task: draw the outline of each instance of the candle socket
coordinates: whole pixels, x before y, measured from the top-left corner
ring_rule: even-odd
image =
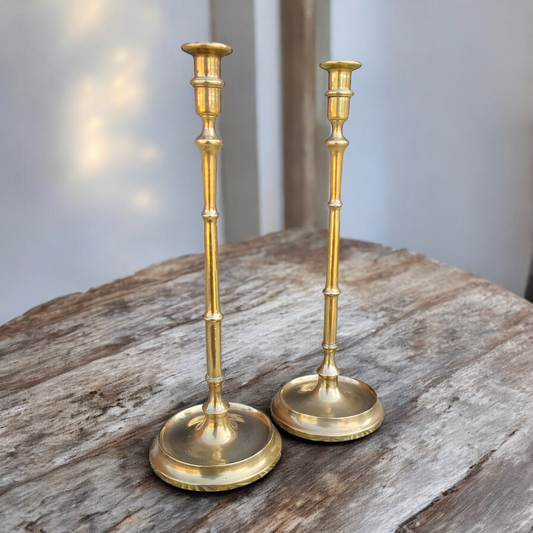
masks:
[[[181,48],[194,57],[194,77],[190,83],[194,87],[196,112],[202,119],[203,130],[195,142],[201,154],[204,198],[204,209],[202,215],[204,222],[205,292],[206,307],[204,317],[206,331],[207,381],[210,393],[206,402],[180,412],[168,420],[153,442],[148,456],[155,474],[168,483],[184,489],[199,491],[217,491],[233,489],[250,483],[266,475],[278,462],[281,452],[281,437],[269,418],[262,412],[244,405],[226,402],[222,396],[221,322],[223,318],[220,308],[218,266],[217,208],[216,204],[217,170],[217,155],[223,143],[216,133],[215,122],[221,111],[221,93],[224,83],[221,77],[221,58],[233,52],[230,46],[219,43],[187,43]]]
[[[353,440],[369,434],[379,428],[384,416],[383,407],[374,390],[363,382],[342,376],[336,365],[338,301],[340,293],[338,282],[339,241],[340,237],[341,186],[343,154],[349,143],[343,134],[343,125],[349,115],[350,98],[354,95],[351,89],[351,74],[362,65],[354,61],[328,61],[319,65],[329,73],[329,86],[326,95],[328,99],[327,114],[332,126],[332,132],[326,143],[330,157],[330,178],[329,219],[326,286],[323,292],[325,296],[323,349],[324,353],[323,362],[316,374],[297,378],[285,384],[272,400],[271,407],[272,416],[277,425],[297,436],[311,440],[331,442]]]

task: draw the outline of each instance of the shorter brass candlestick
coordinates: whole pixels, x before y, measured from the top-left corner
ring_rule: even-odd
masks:
[[[269,418],[260,411],[244,405],[226,402],[222,397],[221,324],[223,316],[220,310],[218,267],[217,211],[216,200],[217,156],[223,143],[215,131],[215,122],[221,111],[221,91],[224,83],[220,76],[221,58],[233,52],[229,46],[218,43],[188,43],[181,48],[194,57],[195,76],[191,82],[195,90],[196,112],[202,119],[204,129],[195,142],[201,153],[204,191],[204,236],[206,307],[204,317],[206,329],[207,371],[206,380],[209,386],[209,398],[204,404],[189,408],[173,416],[164,426],[153,442],[149,455],[151,465],[156,474],[165,481],[180,488],[199,491],[218,491],[236,488],[250,483],[266,475],[278,462],[281,452],[281,437]]]
[[[356,439],[372,433],[381,425],[385,412],[374,390],[363,382],[342,376],[336,365],[338,300],[340,293],[338,286],[338,273],[341,197],[341,185],[343,154],[348,144],[343,134],[343,124],[348,119],[350,99],[353,95],[351,88],[351,73],[362,65],[354,61],[330,61],[321,63],[321,67],[329,72],[328,109],[328,119],[332,125],[332,134],[326,142],[330,155],[330,179],[329,224],[326,285],[324,290],[325,300],[323,349],[324,359],[316,374],[295,379],[284,385],[274,398],[271,405],[272,416],[277,424],[290,433],[311,440],[336,442]]]

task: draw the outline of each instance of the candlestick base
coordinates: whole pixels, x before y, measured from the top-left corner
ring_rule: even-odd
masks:
[[[260,411],[241,404],[230,403],[228,412],[216,420],[207,416],[199,405],[180,412],[169,419],[151,445],[149,456],[151,465],[155,473],[166,482],[183,489],[198,491],[219,491],[228,490],[249,484],[267,474],[278,462],[281,452],[281,436],[267,416]]]
[[[363,437],[377,430],[383,421],[384,415],[383,407],[374,390],[363,382],[342,376],[338,376],[331,380],[324,380],[315,374],[294,379],[283,386],[272,401],[271,408],[272,417],[276,424],[291,434],[310,440],[332,442],[353,440]]]

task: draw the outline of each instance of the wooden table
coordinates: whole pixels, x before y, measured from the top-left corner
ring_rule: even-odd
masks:
[[[136,274],[81,294],[72,294],[40,306],[0,328],[1,421],[0,444],[0,531],[61,532],[358,532],[530,532],[533,526],[533,307],[523,299],[473,275],[404,250],[346,240],[342,242],[338,363],[346,375],[357,377],[374,386],[384,404],[387,417],[378,432],[359,441],[332,445],[302,441],[283,432],[283,454],[279,465],[259,483],[227,493],[190,493],[166,485],[151,472],[147,454],[150,442],[164,422],[179,409],[205,400],[202,256],[188,256],[158,264]],[[299,229],[222,247],[220,261],[226,398],[267,410],[277,388],[291,378],[314,371],[320,363],[326,233]]]

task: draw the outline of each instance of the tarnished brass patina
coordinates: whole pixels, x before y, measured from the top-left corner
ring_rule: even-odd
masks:
[[[343,154],[349,143],[343,135],[343,124],[348,119],[350,99],[353,95],[351,88],[351,73],[362,65],[354,61],[326,61],[319,66],[329,72],[329,88],[326,94],[328,101],[328,118],[332,126],[332,134],[326,142],[330,156],[329,232],[328,239],[326,285],[324,291],[325,299],[323,349],[324,359],[316,374],[295,379],[284,385],[271,402],[271,410],[274,421],[286,431],[303,438],[321,441],[344,441],[360,438],[373,432],[381,425],[384,415],[383,407],[374,390],[363,382],[342,376],[336,364],[338,300],[339,295],[338,278],[341,196],[341,185]]]
[[[268,417],[260,411],[244,405],[226,402],[222,396],[221,323],[223,316],[220,310],[218,266],[217,209],[216,203],[217,157],[223,143],[215,131],[215,122],[221,111],[221,93],[224,83],[220,76],[221,58],[233,52],[230,46],[218,43],[190,43],[182,46],[183,50],[193,56],[195,76],[191,82],[194,88],[196,112],[202,119],[203,130],[195,142],[201,153],[202,163],[204,198],[204,243],[205,265],[206,309],[204,316],[206,331],[207,371],[206,380],[209,386],[209,398],[202,406],[195,406],[180,412],[169,419],[151,445],[149,456],[151,465],[156,474],[165,481],[180,488],[199,491],[218,491],[236,488],[250,483],[266,475],[278,462],[281,452],[281,439],[279,433]]]

